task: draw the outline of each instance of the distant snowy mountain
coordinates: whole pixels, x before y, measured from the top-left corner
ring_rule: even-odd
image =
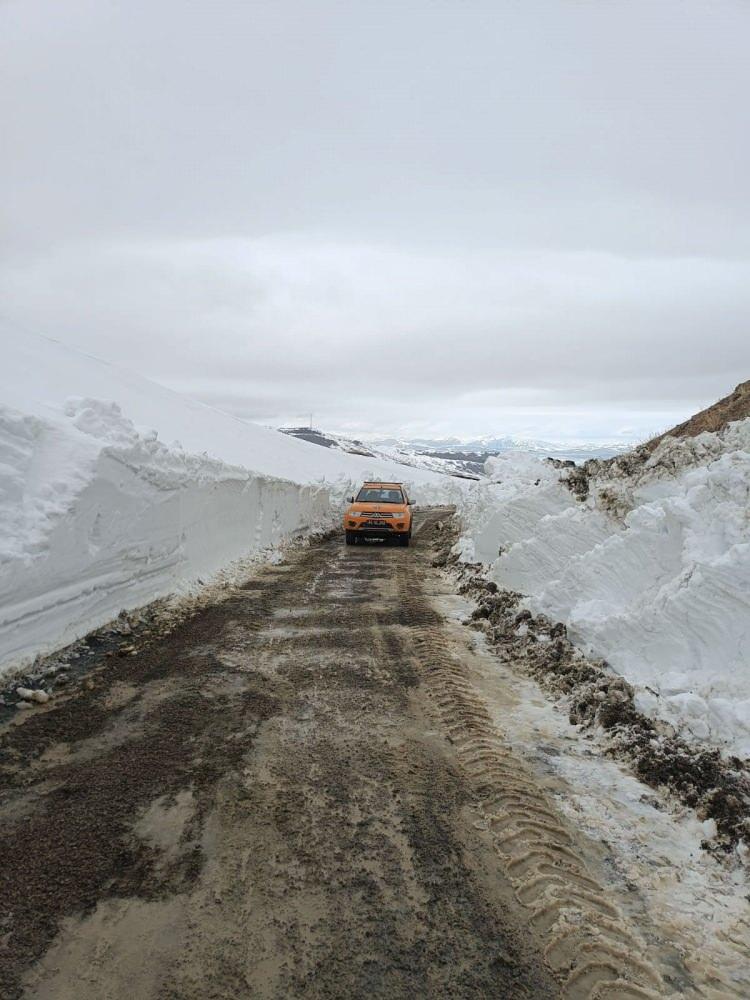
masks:
[[[439,439],[415,439],[381,438],[364,441],[326,433],[309,427],[281,427],[282,433],[331,449],[394,461],[404,465],[464,478],[478,479],[483,477],[485,461],[491,456],[511,452],[523,452],[538,456],[583,462],[591,458],[604,459],[624,453],[631,446],[618,442],[580,442],[556,443],[530,439],[490,436],[464,441],[454,437]]]
[[[552,442],[540,440],[489,435],[464,441],[454,437],[442,439],[426,439],[420,438],[401,440],[390,438],[376,439],[367,442],[368,445],[418,451],[422,454],[456,454],[493,455],[509,452],[523,452],[577,461],[583,461],[593,458],[607,458],[626,452],[633,446],[633,442],[624,443],[620,441],[588,441]]]

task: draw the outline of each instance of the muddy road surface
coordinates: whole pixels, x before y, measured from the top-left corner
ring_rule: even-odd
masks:
[[[339,537],[296,550],[281,565],[269,566],[163,638],[135,644],[133,655],[105,659],[67,693],[4,724],[1,736],[0,865],[0,996],[63,1000],[297,998],[640,998],[673,994],[682,972],[598,880],[608,858],[568,827],[527,762],[516,757],[486,709],[467,656],[466,627],[447,621],[436,598],[449,586],[433,563],[451,512],[436,509],[418,515],[411,549],[375,543],[346,548]]]

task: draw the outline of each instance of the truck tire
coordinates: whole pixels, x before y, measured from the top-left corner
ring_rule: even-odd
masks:
[[[346,530],[345,535],[345,540],[347,545],[355,544],[356,540],[355,532]]]
[[[401,535],[399,537],[400,544],[405,547],[408,547],[410,544],[411,533],[409,532]]]

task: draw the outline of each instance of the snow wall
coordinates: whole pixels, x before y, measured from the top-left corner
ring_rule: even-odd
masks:
[[[488,470],[495,483],[477,490],[464,509],[465,532],[459,545],[463,559],[487,563],[490,576],[502,587],[522,592],[530,608],[566,623],[571,638],[593,655],[602,657],[634,686],[640,711],[671,723],[681,734],[722,747],[746,757],[750,754],[750,419],[731,424],[722,432],[685,439],[666,438],[646,463],[636,468],[601,465],[593,470],[588,497],[582,503],[560,480],[566,471],[524,455],[489,460]]]
[[[0,410],[0,491],[7,513],[0,523],[0,662],[7,669],[38,652],[69,642],[118,614],[180,589],[188,582],[207,577],[233,560],[248,556],[306,529],[330,522],[332,514],[327,489],[249,473],[246,469],[165,446],[153,435],[141,435],[113,403],[85,399],[68,401],[64,418],[54,422],[8,410]]]

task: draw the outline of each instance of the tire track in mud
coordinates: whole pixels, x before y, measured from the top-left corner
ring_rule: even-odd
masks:
[[[399,566],[399,583],[404,621],[413,635],[417,658],[430,687],[439,716],[474,791],[483,822],[491,832],[497,853],[520,901],[532,911],[532,923],[546,939],[545,959],[554,973],[563,979],[563,995],[570,1000],[643,1000],[670,995],[659,972],[652,963],[634,956],[647,954],[647,944],[607,897],[606,890],[591,876],[556,808],[536,786],[533,776],[503,742],[480,695],[466,677],[464,665],[450,653],[441,618],[422,593],[419,568],[413,563]],[[426,533],[437,518],[433,516],[422,528]]]
[[[658,926],[626,915],[613,898],[613,893],[596,880],[584,856],[587,846],[578,831],[568,823],[540,786],[530,767],[508,746],[490,715],[483,696],[468,675],[462,651],[452,643],[444,621],[421,587],[427,571],[418,565],[423,553],[416,560],[399,567],[399,583],[405,618],[413,634],[420,667],[427,681],[437,713],[473,789],[481,826],[489,831],[505,872],[515,888],[517,900],[530,909],[532,925],[546,938],[545,961],[563,983],[563,996],[571,1000],[634,1000],[661,997],[683,997],[748,1000],[743,987],[732,984],[708,957],[687,952],[682,963],[671,941],[662,939]],[[748,954],[747,942],[733,939],[723,942],[743,957]],[[434,516],[423,526],[426,532],[436,524]]]

